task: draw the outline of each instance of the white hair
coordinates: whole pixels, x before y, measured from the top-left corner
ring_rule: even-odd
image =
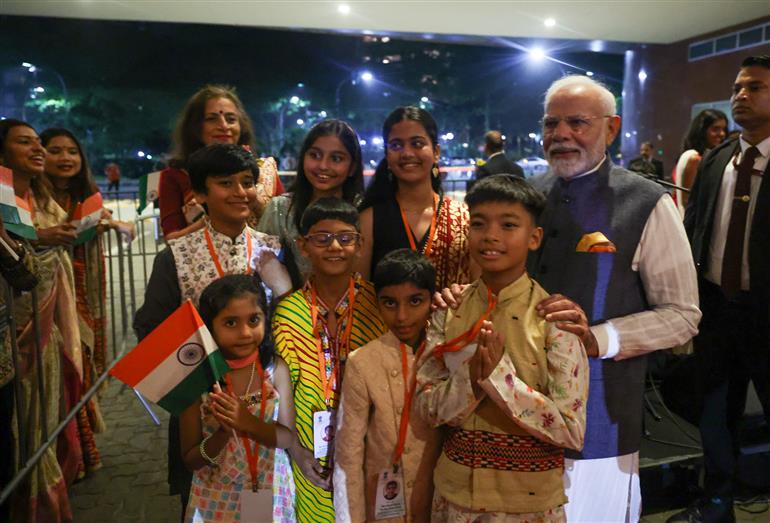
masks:
[[[556,92],[573,87],[583,87],[594,90],[599,96],[603,111],[608,115],[616,115],[616,104],[615,97],[609,89],[603,84],[588,77],[581,75],[567,75],[552,83],[545,94],[544,107],[547,107],[552,97]]]

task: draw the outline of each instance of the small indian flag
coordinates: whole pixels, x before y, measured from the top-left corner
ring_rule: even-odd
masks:
[[[15,195],[15,202],[18,215],[18,220],[14,221],[10,220],[4,224],[6,229],[21,237],[33,240],[37,239],[36,231],[33,223],[31,210],[27,201]]]
[[[115,365],[109,373],[174,415],[178,415],[191,405],[230,369],[226,363],[210,333],[189,299],[173,313]]]
[[[11,222],[15,223],[19,221],[19,215],[16,206],[16,202],[13,184],[13,174],[10,169],[0,166],[0,211],[4,223]]]
[[[148,204],[157,200],[159,196],[159,189],[160,171],[155,171],[141,176],[139,183],[139,197],[140,201],[138,211],[140,214]]]
[[[87,198],[82,202],[78,203],[73,214],[73,218],[72,223],[76,228],[77,237],[75,241],[76,245],[87,242],[95,236],[97,226],[101,218],[103,207],[103,200],[100,192],[97,192]]]

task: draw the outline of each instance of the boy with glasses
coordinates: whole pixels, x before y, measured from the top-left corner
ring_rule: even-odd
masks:
[[[298,244],[302,253],[311,262],[312,271],[304,287],[288,296],[280,302],[274,315],[273,328],[277,354],[288,364],[293,387],[298,443],[289,451],[292,458],[296,489],[295,509],[298,521],[333,522],[335,518],[331,487],[334,442],[329,440],[327,428],[336,426],[335,414],[345,365],[349,353],[377,338],[386,331],[379,314],[372,285],[352,271],[361,246],[359,215],[354,206],[338,198],[321,198],[306,208],[300,224]]]

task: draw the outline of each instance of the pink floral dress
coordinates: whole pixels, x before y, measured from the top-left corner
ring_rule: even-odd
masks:
[[[194,523],[225,522],[240,522],[240,494],[245,486],[250,485],[251,481],[247,461],[241,440],[233,437],[228,442],[219,457],[221,463],[217,466],[205,466],[194,472],[188,505],[186,510],[185,521]],[[292,523],[296,521],[293,505],[294,493],[294,482],[288,455],[283,449],[275,449],[259,446],[258,479],[260,488],[272,488],[272,522]],[[268,399],[265,414],[265,422],[277,421],[279,403],[279,395],[273,384],[273,365],[266,369]],[[202,426],[204,438],[218,430],[219,425],[211,414],[208,395],[205,395],[201,406]],[[257,387],[258,391],[240,397],[246,401],[250,412],[257,415],[261,400],[261,387]],[[269,519],[267,508],[265,522]]]

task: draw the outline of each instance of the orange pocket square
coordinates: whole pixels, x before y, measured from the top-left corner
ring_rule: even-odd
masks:
[[[616,252],[616,248],[613,242],[608,239],[603,233],[598,231],[593,233],[585,234],[579,241],[576,248],[576,252],[587,252],[598,253],[602,252],[607,253],[612,253]]]

